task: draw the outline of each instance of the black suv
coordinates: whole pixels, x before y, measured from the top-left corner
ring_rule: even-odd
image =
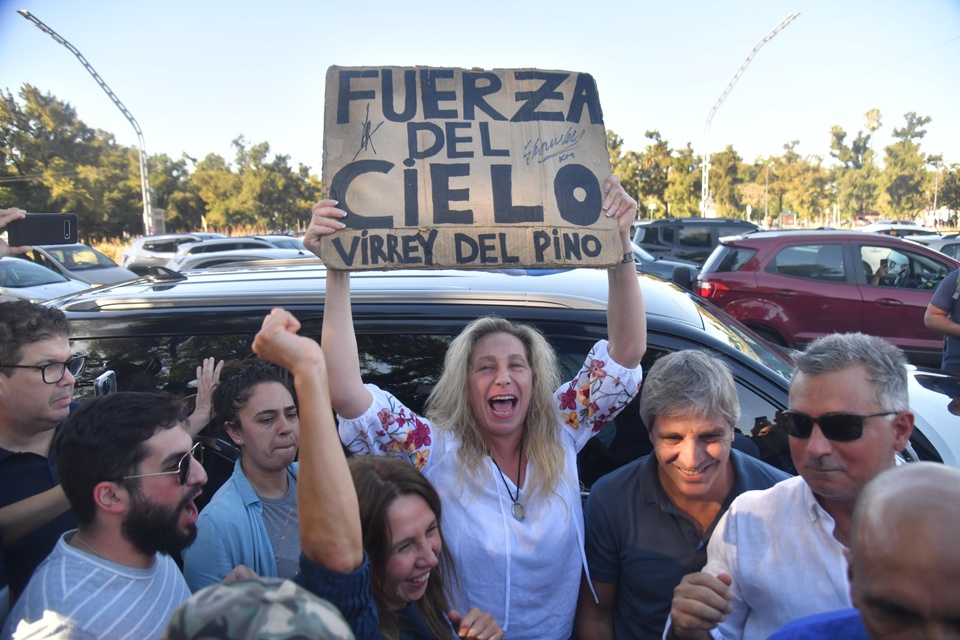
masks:
[[[324,305],[325,269],[316,261],[303,259],[260,266],[222,267],[182,274],[168,272],[59,298],[48,303],[60,307],[70,320],[72,349],[87,356],[87,374],[77,384],[78,400],[92,395],[92,379],[103,370],[115,370],[119,390],[164,390],[181,395],[191,395],[197,366],[204,357],[250,358],[250,345],[265,316],[273,307],[285,307],[302,322],[302,333],[319,339]],[[391,391],[408,406],[419,412],[438,377],[450,339],[478,316],[494,314],[539,327],[557,351],[566,377],[575,374],[595,340],[606,337],[607,274],[601,270],[515,270],[503,271],[423,271],[357,272],[352,278],[353,311],[364,379]],[[763,341],[723,311],[672,284],[641,275],[648,327],[648,349],[642,364],[645,371],[661,356],[680,349],[707,349],[721,356],[730,366],[736,380],[742,412],[738,429],[745,435],[758,425],[775,421],[777,411],[786,408],[789,366],[783,352]],[[652,449],[636,405],[627,409],[586,446],[580,457],[581,480],[587,488],[601,475]],[[925,439],[915,446],[920,457],[938,459],[936,451]]]
[[[759,226],[746,220],[723,218],[671,218],[640,222],[635,232],[633,242],[656,257],[670,257],[689,260],[702,265],[707,258],[718,244],[721,237],[743,234],[760,230]]]

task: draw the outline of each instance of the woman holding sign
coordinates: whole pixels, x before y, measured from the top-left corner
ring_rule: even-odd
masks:
[[[629,236],[637,205],[624,191],[615,175],[604,181],[603,213],[618,220],[624,262],[608,271],[609,295],[607,314],[609,340],[597,342],[575,379],[561,386],[556,355],[539,330],[494,317],[480,318],[469,325],[449,346],[441,376],[427,402],[426,418],[415,415],[388,392],[362,382],[351,309],[348,272],[328,270],[321,345],[329,368],[332,403],[338,414],[341,441],[354,453],[403,457],[422,471],[438,490],[443,504],[445,535],[461,583],[454,605],[471,604],[491,613],[509,638],[570,638],[582,568],[586,567],[583,551],[583,519],[575,454],[638,393],[641,376],[640,361],[646,349],[646,322]],[[319,238],[342,230],[344,213],[333,200],[322,200],[313,206],[313,217],[304,241],[309,250],[319,254]]]

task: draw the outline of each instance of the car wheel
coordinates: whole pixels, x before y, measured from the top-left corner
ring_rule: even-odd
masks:
[[[771,343],[783,347],[789,347],[789,346],[786,340],[773,330],[764,327],[750,326],[751,329],[762,338]]]

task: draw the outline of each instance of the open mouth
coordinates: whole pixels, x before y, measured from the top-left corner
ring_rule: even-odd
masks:
[[[431,572],[428,571],[423,575],[408,579],[408,582],[412,583],[415,587],[423,586],[428,580]]]
[[[492,397],[488,402],[494,415],[501,417],[507,417],[513,414],[517,401],[516,396],[504,395]]]
[[[701,475],[710,468],[713,464],[708,464],[692,469],[687,469],[680,467],[674,467],[681,475],[689,477],[696,477]]]

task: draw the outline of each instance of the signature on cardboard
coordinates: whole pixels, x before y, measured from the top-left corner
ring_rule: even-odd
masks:
[[[523,149],[523,156],[527,165],[534,161],[540,164],[552,158],[559,156],[561,162],[573,156],[572,151],[584,137],[587,129],[577,129],[573,127],[569,127],[566,132],[548,139],[542,139],[538,137],[525,143]]]

